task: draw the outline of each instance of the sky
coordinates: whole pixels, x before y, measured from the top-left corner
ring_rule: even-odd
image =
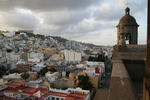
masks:
[[[0,0],[0,29],[3,30],[8,30],[13,31],[23,29],[30,30],[34,30],[35,34],[40,34],[54,36],[60,36],[68,39],[73,40],[79,41],[87,43],[92,43],[98,45],[115,45],[117,42],[117,30],[116,25],[118,24],[121,17],[124,16],[125,11],[123,10],[128,6],[130,9],[130,14],[136,18],[137,22],[140,26],[139,25],[138,38],[139,44],[144,44],[146,43],[147,21],[147,0]]]

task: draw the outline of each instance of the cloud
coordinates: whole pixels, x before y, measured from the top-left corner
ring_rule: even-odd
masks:
[[[115,5],[113,5],[109,2],[108,2],[101,4],[95,11],[93,17],[96,19],[94,20],[99,20],[103,22],[108,21],[109,21],[109,22],[118,20],[121,16],[121,9],[117,9],[119,8]]]
[[[147,0],[137,0],[139,1],[135,0],[127,0],[129,1],[125,0],[112,0],[116,3],[115,4],[119,5],[117,6],[121,8],[121,9],[125,9],[127,6],[131,8],[134,12],[135,13],[136,13],[143,10],[144,9],[146,9],[147,5]]]
[[[0,0],[0,9],[3,10],[11,10],[11,9],[16,7],[20,8],[20,7],[22,8],[34,10],[39,11],[50,11],[66,9],[73,10],[77,9],[79,10],[90,6],[91,5],[97,4],[97,3],[101,1],[102,0]]]
[[[11,13],[2,13],[0,14],[1,16],[0,24],[2,24],[7,27],[13,27],[17,29],[17,28],[20,29],[34,29],[39,23],[40,25],[40,18],[33,13],[31,12],[33,11],[21,9],[16,9],[16,11],[10,14]]]
[[[41,13],[39,14],[41,18],[42,17],[44,19],[44,23],[47,24],[61,25],[65,26],[63,25],[75,24],[83,20],[84,18],[88,18],[89,16],[88,17],[88,12],[86,10],[82,11],[83,10],[79,11],[75,11],[65,10],[61,10],[59,11],[54,11]]]
[[[9,29],[32,29],[37,33],[51,35],[55,35],[62,36],[69,39],[78,40],[87,42],[91,42],[97,44],[113,44],[116,43],[111,41],[116,41],[116,38],[117,30],[115,26],[118,24],[119,20],[124,14],[124,9],[126,6],[126,0],[0,0],[0,26]],[[147,0],[130,0],[128,5],[131,9],[131,13],[137,20],[138,24],[139,24],[145,27],[146,22],[145,24],[146,19],[142,19],[140,15],[146,16],[145,11],[147,6],[146,1]],[[146,32],[146,29],[142,29],[140,25],[139,32],[140,30],[139,36],[140,36]],[[139,41],[143,41],[146,39],[142,37]]]

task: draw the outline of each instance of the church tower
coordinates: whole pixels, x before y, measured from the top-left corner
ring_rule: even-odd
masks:
[[[132,44],[137,44],[138,42],[138,28],[139,26],[136,21],[134,17],[130,15],[130,8],[127,7],[125,10],[125,16],[123,16],[120,20],[118,25],[117,26],[117,32],[118,30],[117,34],[118,42],[117,44],[119,45]]]

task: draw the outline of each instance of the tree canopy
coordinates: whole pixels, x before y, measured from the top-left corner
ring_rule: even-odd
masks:
[[[83,89],[88,90],[92,90],[93,86],[93,85],[90,81],[89,77],[86,75],[87,76],[81,75],[79,75],[78,78],[78,85],[77,86],[82,88]]]
[[[105,62],[105,58],[102,54],[98,54],[98,56],[97,57],[89,56],[88,62],[89,61],[94,61],[101,62]]]
[[[39,75],[44,76],[46,72],[47,73],[48,71],[55,72],[56,72],[56,69],[54,68],[49,69],[46,67],[45,67],[39,71],[38,74]]]
[[[30,75],[28,73],[24,72],[21,76],[24,80],[28,79]]]
[[[5,67],[1,66],[0,69],[0,77],[1,77],[6,74],[6,70],[7,71]]]

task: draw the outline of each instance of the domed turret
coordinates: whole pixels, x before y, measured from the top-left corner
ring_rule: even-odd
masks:
[[[119,45],[128,44],[137,44],[138,32],[138,28],[139,26],[136,21],[134,17],[130,15],[130,8],[127,7],[125,10],[125,16],[123,16],[120,20],[118,26],[117,24],[118,32],[118,43]]]
[[[133,25],[138,26],[138,25],[134,17],[130,15],[130,8],[127,7],[125,10],[125,16],[122,17],[119,22],[118,26],[123,24],[124,25]]]

